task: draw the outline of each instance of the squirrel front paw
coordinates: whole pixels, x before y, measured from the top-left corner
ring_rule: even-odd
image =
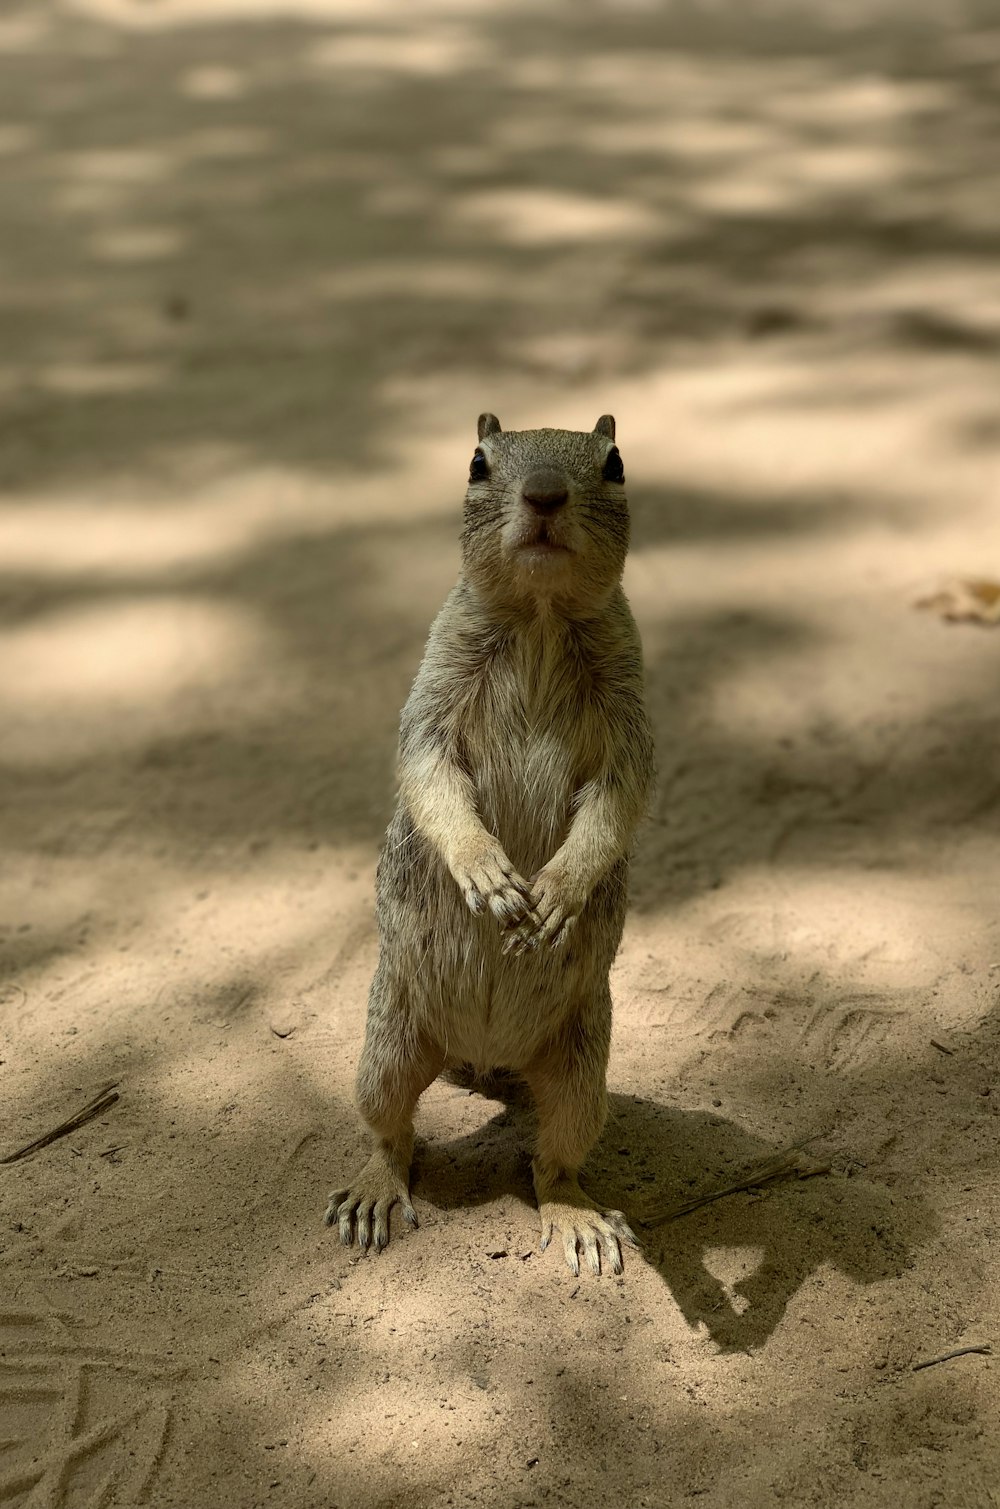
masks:
[[[565,944],[587,901],[586,890],[559,866],[546,865],[532,877],[530,895],[532,912],[514,928],[505,946],[505,952],[521,953],[543,946],[558,949]]]
[[[505,927],[513,927],[532,920],[536,926],[539,919],[531,919],[532,908],[531,887],[516,871],[498,842],[492,841],[473,852],[463,854],[451,862],[449,867],[471,911],[478,915],[488,907],[498,921]]]

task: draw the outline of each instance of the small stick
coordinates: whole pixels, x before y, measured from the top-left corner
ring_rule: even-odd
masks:
[[[120,1097],[116,1090],[117,1082],[112,1082],[103,1088],[75,1114],[47,1133],[0,1160],[0,1165],[12,1164],[49,1145],[60,1138],[70,1134],[111,1107]]]
[[[953,1056],[954,1050],[935,1038],[930,1038],[930,1044],[939,1051],[949,1056]]]
[[[648,1227],[664,1224],[703,1206],[732,1194],[756,1188],[788,1173],[797,1172],[802,1178],[830,1170],[826,1167],[799,1171],[795,1154],[827,1133],[821,1132],[812,1135],[787,1146],[742,1179],[721,1189],[694,1198],[670,1210],[651,1215],[642,1220],[641,1224]]]
[[[963,1355],[972,1354],[992,1355],[992,1346],[988,1343],[970,1345],[955,1349],[912,1365],[912,1371],[917,1371],[940,1364]]]

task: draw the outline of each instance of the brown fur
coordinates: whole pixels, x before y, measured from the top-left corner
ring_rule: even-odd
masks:
[[[484,415],[466,500],[462,574],[436,620],[401,722],[399,799],[377,870],[377,914],[381,946],[358,1075],[358,1103],[376,1142],[372,1157],[350,1185],[332,1193],[326,1217],[348,1244],[385,1246],[393,1203],[416,1225],[408,1191],[415,1105],[424,1088],[450,1064],[515,1071],[526,1081],[537,1106],[538,1132],[533,1169],[545,1246],[556,1231],[574,1273],[582,1253],[594,1271],[621,1271],[620,1240],[634,1241],[621,1212],[600,1212],[580,1189],[576,1175],[603,1126],[611,1008],[608,977],[625,919],[629,843],[645,804],[652,768],[651,739],[643,703],[640,643],[620,582],[628,541],[628,509],[617,466],[613,418],[604,415],[590,434],[553,430],[503,432],[494,416]]]

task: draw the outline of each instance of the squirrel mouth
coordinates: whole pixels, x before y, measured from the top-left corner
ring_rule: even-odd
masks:
[[[569,553],[570,547],[552,537],[546,524],[543,520],[534,532],[518,541],[518,550],[525,552],[537,553],[541,555]]]

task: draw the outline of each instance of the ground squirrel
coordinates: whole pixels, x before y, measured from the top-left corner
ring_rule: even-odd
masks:
[[[398,804],[380,857],[376,887],[380,955],[372,985],[357,1084],[358,1105],[374,1137],[374,1153],[354,1179],[332,1193],[325,1218],[347,1244],[386,1246],[390,1211],[397,1201],[409,1226],[417,1225],[409,1193],[414,1108],[423,1090],[448,1067],[513,1070],[528,1084],[538,1112],[533,1172],[544,1246],[557,1234],[574,1274],[582,1256],[593,1271],[622,1272],[620,1242],[636,1243],[621,1211],[601,1211],[580,1189],[577,1173],[603,1127],[611,1017],[609,971],[624,927],[630,842],[647,800],[653,749],[643,698],[640,641],[620,583],[630,535],[623,469],[612,416],[602,416],[591,433],[546,429],[504,433],[495,415],[481,415],[465,501],[461,575],[430,631],[426,652],[401,717]]]

